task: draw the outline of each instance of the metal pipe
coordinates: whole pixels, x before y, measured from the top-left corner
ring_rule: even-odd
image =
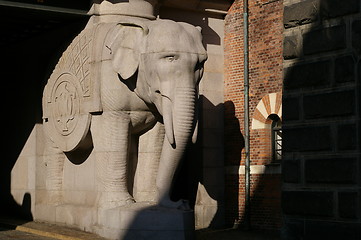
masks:
[[[27,9],[43,11],[50,12],[61,13],[77,15],[82,15],[86,16],[88,11],[75,9],[65,8],[48,6],[44,5],[36,4],[23,3],[17,2],[12,2],[8,1],[0,0],[0,6],[13,7]]]
[[[248,0],[243,0],[243,14],[244,46],[244,127],[245,149],[245,208],[245,220],[244,225],[247,230],[251,228],[251,221],[250,215],[251,217],[250,198],[250,149],[249,126],[249,53],[248,18]]]

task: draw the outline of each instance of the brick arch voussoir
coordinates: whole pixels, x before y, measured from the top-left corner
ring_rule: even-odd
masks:
[[[259,102],[253,114],[252,119],[251,129],[263,129],[270,128],[271,121],[267,121],[268,117],[272,114],[276,114],[281,120],[282,118],[282,95],[281,91],[276,93],[271,93],[263,97]]]

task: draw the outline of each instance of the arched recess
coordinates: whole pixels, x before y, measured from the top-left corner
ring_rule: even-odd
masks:
[[[258,104],[254,112],[252,119],[252,123],[251,128],[252,130],[257,129],[264,129],[271,128],[272,121],[269,121],[269,117],[272,113],[273,114],[277,115],[281,120],[282,118],[282,95],[281,91],[276,93],[271,93],[263,97]]]

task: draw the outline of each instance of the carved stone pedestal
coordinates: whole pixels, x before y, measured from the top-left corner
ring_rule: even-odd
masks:
[[[95,233],[103,237],[114,240],[140,240],[144,239],[149,240],[194,240],[194,213],[192,209],[188,211],[158,207],[146,202],[142,203],[135,203],[124,206],[111,209],[104,209],[87,206],[83,206],[67,204],[51,205],[39,204],[36,209],[38,214],[36,218],[38,221],[53,222],[64,225],[76,227],[86,231]]]
[[[153,240],[190,240],[194,239],[194,213],[191,209],[187,211],[181,210],[164,208],[145,203],[135,203],[133,204],[113,209],[98,209],[98,224],[94,230],[98,234],[107,238],[123,240],[138,240],[142,239]]]

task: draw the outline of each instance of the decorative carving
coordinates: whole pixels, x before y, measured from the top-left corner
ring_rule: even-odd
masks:
[[[54,121],[55,127],[58,130],[59,134],[66,136],[72,133],[77,124],[78,117],[80,110],[79,94],[73,82],[70,74],[64,74],[59,77],[56,86],[55,84],[52,96],[52,101],[55,105],[52,112]]]
[[[71,73],[64,73],[54,72],[51,77],[57,80],[51,82],[51,84],[46,87],[44,93],[44,98],[47,97],[47,101],[44,101],[44,125],[50,138],[52,139],[61,150],[67,152],[76,149],[85,136],[89,129],[90,119],[90,114],[82,111],[82,107],[84,104],[81,85],[77,78]]]
[[[91,90],[93,85],[91,80],[90,71],[90,66],[92,50],[93,36],[94,32],[93,29],[85,29],[80,35],[75,38],[67,51],[65,51],[57,67],[61,69],[65,72],[69,72],[75,75],[77,80],[80,84],[82,89],[82,97],[91,97],[92,93]]]
[[[94,28],[84,30],[75,38],[70,46],[63,54],[49,80],[44,92],[44,99],[43,103],[44,107],[44,124],[50,137],[62,151],[68,152],[77,148],[89,130],[90,120],[90,112],[95,111],[99,103],[99,99],[94,91],[94,78],[91,78],[91,69],[90,65],[92,61],[91,57],[93,52],[92,47],[93,42]]]

